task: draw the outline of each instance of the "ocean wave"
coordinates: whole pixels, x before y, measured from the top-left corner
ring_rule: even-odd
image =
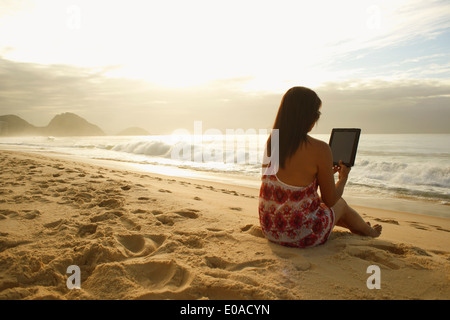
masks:
[[[377,194],[381,196],[421,199],[432,200],[440,202],[442,204],[450,204],[450,194],[447,189],[437,188],[423,188],[416,186],[402,186],[391,184],[379,184],[375,185],[350,181],[349,180],[348,185],[349,190],[361,192],[365,190],[371,194]]]
[[[191,167],[197,169],[202,168],[208,171],[238,171],[246,175],[254,175],[260,172],[261,160],[258,152],[241,148],[236,150],[227,150],[221,141],[204,141],[200,143],[190,140],[173,141],[153,140],[135,140],[117,144],[109,150],[147,156],[150,161],[165,159],[173,165],[185,168]],[[389,161],[389,157],[362,157],[352,169],[351,178],[352,182],[382,188],[393,188],[425,191],[431,188],[450,189],[450,167],[440,162],[428,161],[418,162],[417,158],[411,157],[407,159]]]
[[[228,150],[224,147],[222,142],[211,141],[207,141],[201,144],[188,141],[177,141],[172,143],[163,141],[148,141],[138,140],[119,144],[110,149],[113,151],[124,152],[132,154],[143,155],[151,157],[157,157],[169,159],[176,161],[183,161],[183,165],[186,165],[186,161],[206,163],[245,164],[253,164],[258,163],[258,158],[259,154],[250,152],[246,150]]]
[[[122,143],[115,146],[110,150],[114,151],[123,152],[142,155],[155,156],[167,157],[172,147],[169,145],[161,141],[129,141],[131,142]]]
[[[413,162],[409,163],[390,161],[378,161],[362,160],[355,168],[355,176],[361,180],[368,180],[389,183],[395,183],[395,185],[401,185],[406,186],[410,185],[446,188],[450,188],[450,166],[437,163],[425,163]]]

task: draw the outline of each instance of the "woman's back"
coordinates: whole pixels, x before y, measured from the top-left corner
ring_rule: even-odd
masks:
[[[296,186],[309,186],[316,178],[318,171],[319,158],[321,157],[321,151],[323,148],[323,142],[307,135],[307,141],[300,146],[294,154],[293,156],[286,160],[284,168],[279,168],[277,176],[281,181],[289,185]]]

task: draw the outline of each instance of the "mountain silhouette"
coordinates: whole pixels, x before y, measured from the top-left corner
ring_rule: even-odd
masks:
[[[37,128],[30,124],[26,121],[15,115],[5,115],[0,117],[0,136],[12,136],[31,135],[35,135]]]
[[[67,112],[67,113],[60,114],[55,116],[46,127],[37,127],[32,125],[26,121],[15,115],[8,115],[0,116],[0,136],[18,136],[35,135],[40,136],[44,135],[49,136],[94,136],[105,135],[105,133],[97,126],[88,122],[88,121],[75,114]]]
[[[75,114],[71,113],[64,113],[54,117],[50,122],[47,127],[43,128],[43,130],[46,135],[59,136],[93,136],[104,135],[104,132],[97,126],[88,122],[88,121]]]

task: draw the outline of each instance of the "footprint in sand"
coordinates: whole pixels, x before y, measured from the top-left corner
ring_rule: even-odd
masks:
[[[93,223],[91,224],[87,224],[79,226],[78,230],[77,235],[81,237],[86,237],[86,236],[94,234],[96,232],[98,225]]]
[[[375,241],[368,245],[349,245],[345,246],[344,252],[352,256],[378,264],[382,265],[388,268],[395,270],[406,267],[411,267],[415,269],[426,269],[426,264],[422,266],[420,261],[412,263],[408,263],[406,258],[411,255],[425,257],[430,257],[430,254],[421,248],[399,244],[400,245],[384,241]]]
[[[247,225],[241,228],[241,231],[252,235],[256,237],[263,238],[265,238],[265,236],[261,228],[261,227],[250,224]]]
[[[174,232],[175,236],[171,238],[186,247],[194,249],[200,249],[204,247],[205,241],[204,241],[206,234],[203,232],[186,232],[178,230]]]
[[[64,186],[62,187],[58,187],[54,190],[58,193],[64,193],[68,191],[68,188]]]
[[[205,229],[209,230],[207,231],[218,232],[223,232],[224,230],[219,228],[209,227]]]
[[[28,203],[32,201],[32,199],[31,198],[27,196],[17,195],[12,198],[12,202],[11,200],[8,201],[9,203],[20,204],[25,202]]]
[[[239,193],[235,192],[237,191],[231,190],[220,189],[222,193],[228,194],[236,196],[239,196]]]
[[[58,163],[58,164],[53,165],[53,168],[60,170],[64,170],[65,169],[63,165],[63,164]]]
[[[143,262],[141,261],[137,262],[133,259],[119,264],[106,264],[98,265],[84,284],[86,290],[91,291],[101,298],[109,298],[110,287],[109,282],[104,280],[110,278],[116,278],[127,279],[127,285],[136,288],[140,288],[136,292],[143,292],[133,298],[138,299],[185,299],[189,297],[182,292],[189,287],[194,277],[187,268],[184,267],[172,260],[155,260]]]
[[[449,232],[450,232],[450,230],[442,228],[441,226],[432,226],[436,228],[436,230],[440,231]]]
[[[67,222],[65,219],[60,219],[43,225],[45,228],[56,228]]]
[[[83,225],[75,225],[69,221],[65,219],[61,219],[45,224],[44,223],[44,228],[49,229],[45,234],[52,235],[56,234],[64,230],[67,230],[81,237],[85,237],[85,236],[89,235],[89,227],[83,227]]]
[[[161,223],[168,226],[173,226],[178,219],[182,218],[193,219],[197,219],[199,216],[198,211],[199,213],[199,210],[193,209],[185,209],[177,211],[176,211],[172,213],[164,213],[161,211],[157,210],[153,210],[151,214],[155,215],[157,220]]]
[[[183,217],[191,219],[195,219],[199,217],[199,213],[198,215],[199,210],[193,209],[186,209],[182,210],[173,212]]]
[[[0,219],[6,219],[7,217],[12,218],[18,217],[19,215],[19,213],[15,211],[6,209],[2,210],[0,210]],[[4,218],[1,218],[2,217]]]
[[[125,268],[130,276],[141,286],[147,289],[154,290],[170,291],[173,292],[180,291],[188,287],[191,282],[193,277],[187,269],[181,266],[174,261],[150,261],[143,263],[136,263],[126,264]]]
[[[428,230],[430,229],[426,226],[422,224],[412,221],[406,221],[409,222],[411,226],[417,229],[424,230]]]
[[[125,227],[126,229],[131,230],[137,231],[141,230],[141,225],[138,224],[129,218],[125,216],[121,216],[120,219],[120,220]]]
[[[16,247],[20,245],[31,243],[31,241],[25,240],[16,240],[0,239],[0,252],[2,252],[10,248],[12,248]]]
[[[107,211],[109,212],[102,213],[90,218],[90,221],[94,223],[105,221],[114,220],[122,216],[123,216],[123,212],[119,211]]]
[[[107,199],[109,200],[104,200],[98,203],[99,208],[100,207],[104,207],[110,209],[115,209],[119,208],[123,206],[123,201],[119,199]]]
[[[147,197],[139,197],[138,200],[141,201],[156,201],[156,199],[154,199]]]
[[[143,209],[135,209],[137,210],[133,210],[132,213],[135,214],[145,214],[149,213],[147,210]]]
[[[283,259],[291,261],[294,267],[298,271],[306,271],[310,270],[313,266],[311,262],[301,255],[301,253],[298,248],[281,246],[276,244],[271,243],[270,246],[273,253]],[[260,252],[259,254],[264,254]]]
[[[25,213],[23,217],[26,219],[31,220],[36,218],[41,215],[41,212],[38,210],[21,210]]]
[[[126,234],[116,236],[116,240],[120,243],[120,245],[126,249],[127,256],[145,256],[149,255],[153,253],[163,244],[166,239],[165,235],[147,235],[145,236],[137,234]]]
[[[225,270],[230,271],[238,271],[247,268],[265,268],[269,266],[273,265],[274,261],[269,259],[262,259],[246,261],[241,263],[237,263],[229,262],[219,257],[213,256],[211,257],[205,257],[205,261],[207,266],[211,268],[216,268]]]
[[[156,217],[157,220],[164,225],[171,226],[173,226],[175,222],[174,223],[174,219],[167,215],[161,214]]]
[[[0,195],[7,195],[13,193],[13,191],[8,189],[0,189]]]
[[[344,250],[348,255],[362,259],[378,265],[382,265],[390,269],[397,270],[402,268],[402,264],[400,264],[396,261],[388,254],[382,250],[377,250],[373,248],[366,246],[356,246],[358,247],[351,246],[353,247],[348,247]]]
[[[374,220],[379,222],[388,223],[392,224],[399,225],[399,222],[393,219],[387,219],[375,218]]]
[[[79,192],[81,193],[77,193],[71,200],[75,203],[82,205],[86,203],[90,203],[92,201],[93,197],[91,194],[84,192]],[[111,207],[111,205],[107,203],[102,202],[102,203],[97,204],[101,207]]]

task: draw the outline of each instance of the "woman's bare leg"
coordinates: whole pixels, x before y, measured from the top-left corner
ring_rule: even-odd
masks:
[[[336,225],[348,228],[351,232],[356,234],[365,236],[378,237],[381,233],[382,228],[379,224],[372,226],[364,221],[360,215],[352,208],[342,198],[332,207],[335,213]]]

